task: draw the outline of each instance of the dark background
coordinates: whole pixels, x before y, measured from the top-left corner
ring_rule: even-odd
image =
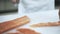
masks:
[[[60,6],[60,0],[55,0],[55,6]]]
[[[12,0],[0,0],[0,14],[3,13],[7,13],[14,12],[18,12],[18,7],[14,6],[14,4],[10,1]],[[55,0],[55,7],[59,8],[60,6],[60,0]]]

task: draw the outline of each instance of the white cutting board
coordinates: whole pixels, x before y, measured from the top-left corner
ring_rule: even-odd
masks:
[[[31,24],[35,24],[35,23],[42,23],[42,22],[56,22],[56,21],[59,21],[59,16],[58,16],[58,13],[59,11],[58,10],[41,11],[41,12],[35,12],[35,13],[24,13],[23,15],[27,15],[31,19],[30,23],[26,24],[27,25],[21,26],[19,28],[29,28],[29,29],[32,29],[35,30],[36,32],[42,33],[42,34],[60,34],[60,26],[55,26],[55,27],[39,27],[39,28],[32,28],[30,27]],[[8,31],[8,32],[16,32],[16,29],[13,29],[11,31]],[[22,17],[20,16],[20,17]],[[20,15],[20,14],[19,14]],[[4,34],[5,34],[5,33]]]

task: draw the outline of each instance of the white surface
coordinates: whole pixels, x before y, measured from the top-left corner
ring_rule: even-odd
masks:
[[[19,13],[11,13],[13,14],[1,15],[0,16],[0,23],[11,20],[15,19],[19,17],[18,14]]]
[[[23,11],[23,13],[25,9],[25,12],[34,12],[42,10],[51,10],[55,9],[54,6],[54,1],[56,0],[20,0],[19,6],[18,7],[18,11],[21,11],[19,12]]]
[[[33,20],[34,24],[36,22],[34,21],[45,22],[49,22],[58,21],[59,19],[59,10],[50,10],[46,11],[41,11],[28,13],[20,13],[18,14],[23,16],[26,15],[32,20]]]
[[[46,12],[42,11],[41,12],[39,11],[40,12],[28,13],[24,13],[24,15],[27,15],[30,19],[31,17],[31,22],[23,26],[19,27],[20,28],[27,28],[35,30],[38,32],[42,33],[43,34],[60,34],[60,26],[50,27],[46,27],[34,28],[28,27],[32,24],[44,22],[52,22],[59,21],[58,12],[60,11],[56,10],[51,10],[49,11],[44,11]],[[3,21],[1,22],[14,19],[19,17],[23,17],[19,15],[21,14],[14,14],[12,15],[0,16],[1,19],[4,19],[0,21]],[[16,32],[16,29],[12,29],[14,30],[8,31],[9,32]],[[5,34],[5,33],[4,32],[4,34]]]
[[[45,27],[33,28],[29,27],[30,25],[38,23],[43,23],[44,22],[45,23],[50,22],[54,22],[59,21],[59,15],[58,14],[59,10],[50,10],[46,11],[41,11],[35,12],[31,13],[33,12],[29,13],[24,13],[24,15],[27,15],[31,20],[31,22],[30,23],[20,27],[18,28],[28,28],[36,31],[43,34],[60,34],[60,26],[49,27]],[[20,13],[19,12],[19,14],[20,14]]]

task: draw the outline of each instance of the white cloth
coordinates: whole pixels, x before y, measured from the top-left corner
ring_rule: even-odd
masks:
[[[23,13],[22,16],[19,12],[20,17],[26,15],[32,20],[30,21],[34,21],[31,23],[39,22],[37,23],[42,22],[55,22],[59,21],[59,16],[58,12],[59,14],[59,10],[49,10],[47,11],[43,11],[39,12],[41,11],[30,13]]]
[[[21,14],[21,11],[25,12],[34,12],[42,10],[53,10],[54,8],[54,0],[20,0],[20,2],[18,8],[18,12],[19,10]],[[23,11],[23,10],[24,10],[25,11]]]
[[[37,16],[37,17],[40,17],[41,20],[42,22],[44,20],[45,21],[44,19],[49,20],[49,21],[51,20],[51,21],[58,21],[59,20],[59,16],[57,16],[58,15],[58,11],[54,10],[54,0],[21,0],[18,7],[18,12],[21,18],[21,16],[24,16],[25,14],[30,15],[30,17],[33,17],[33,16],[36,17]],[[38,13],[35,15],[35,12]],[[49,18],[49,15],[50,15],[50,18]],[[44,19],[42,17],[45,17]],[[39,20],[38,18],[36,19]],[[34,8],[35,6],[36,8]],[[40,10],[39,8],[41,8]],[[30,11],[29,9],[31,9]],[[35,10],[35,9],[37,9]],[[31,15],[30,14],[31,13]],[[41,14],[41,13],[43,13]],[[32,16],[32,15],[34,15]],[[33,8],[33,9],[32,8]],[[43,20],[42,20],[43,19]]]
[[[24,13],[24,15],[27,15],[30,19],[30,23],[27,24],[23,26],[20,26],[20,28],[28,28],[33,30],[37,30],[35,31],[43,34],[60,34],[60,28],[59,30],[60,26],[52,27],[41,27],[35,28],[31,28],[30,25],[34,24],[38,23],[36,24],[40,23],[44,23],[51,22],[55,22],[59,21],[59,15],[58,14],[59,10],[49,10],[47,11],[41,11],[40,13],[40,11],[32,13]],[[20,14],[19,13],[19,15],[20,15]]]

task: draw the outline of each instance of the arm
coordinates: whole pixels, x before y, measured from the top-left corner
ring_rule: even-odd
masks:
[[[25,24],[29,23],[30,19],[26,16],[19,18],[9,21],[4,22],[0,24],[0,34],[12,29],[14,29],[16,27],[21,26]]]

